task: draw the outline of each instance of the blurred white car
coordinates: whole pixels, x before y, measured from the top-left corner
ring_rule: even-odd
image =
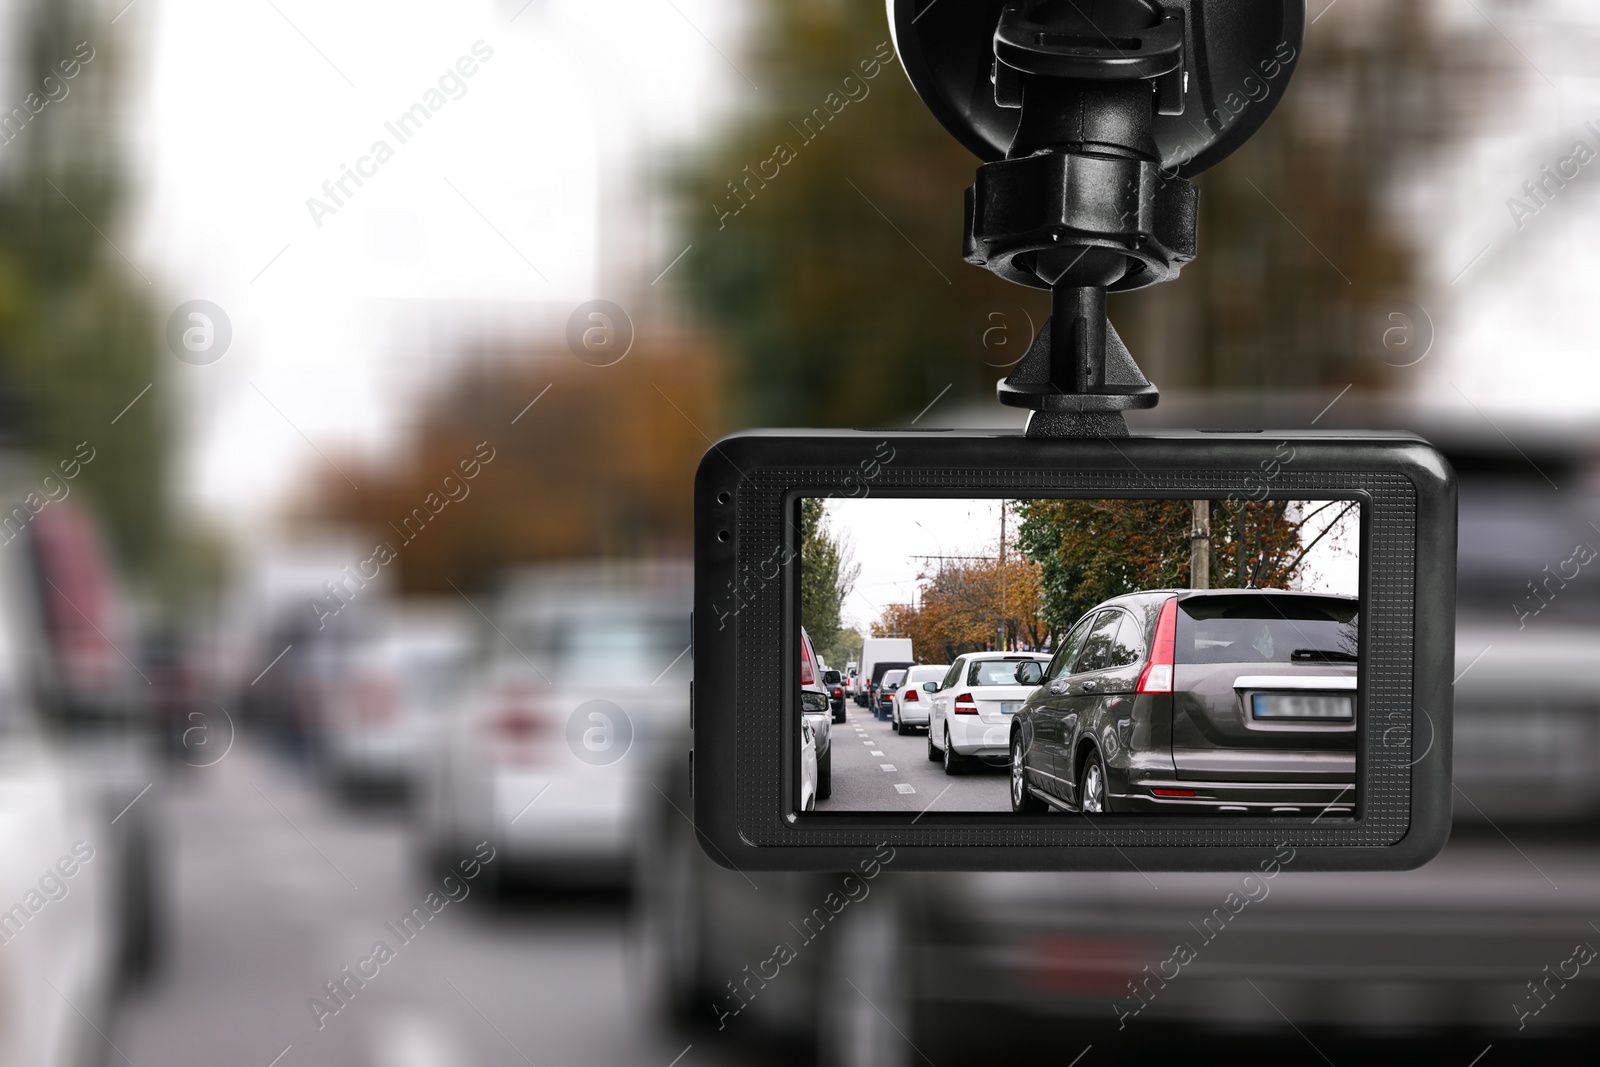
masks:
[[[942,761],[947,774],[957,774],[974,758],[997,765],[1009,760],[1010,719],[1037,687],[1018,684],[1014,675],[1019,664],[1029,661],[1047,664],[1051,657],[1044,653],[1010,652],[975,652],[958,657],[940,681],[924,684],[924,693],[933,693],[927,739],[929,761]]]
[[[79,786],[68,755],[44,733],[28,676],[43,637],[30,582],[36,577],[22,552],[0,550],[0,1067],[61,1067],[94,1061],[104,1050],[95,1026],[104,1028],[115,981],[118,934],[119,833],[97,814],[97,793]]]
[[[518,872],[543,881],[609,881],[627,877],[641,795],[651,789],[645,774],[655,749],[668,731],[680,736],[687,725],[691,587],[689,568],[605,568],[597,566],[531,572],[508,584],[496,603],[485,605],[482,652],[463,697],[441,732],[422,810],[422,825],[432,856],[454,863],[481,841],[491,842],[502,858],[493,867],[497,878]]]
[[[905,733],[910,727],[926,727],[930,720],[931,696],[923,691],[924,683],[940,681],[949,670],[949,664],[934,665],[918,665],[907,669],[899,687],[893,694],[892,729],[898,733]]]
[[[468,620],[452,606],[392,608],[349,651],[349,662],[330,683],[324,719],[321,754],[325,771],[334,785],[348,791],[385,791],[405,796],[419,783],[448,711],[458,704],[473,635]]]

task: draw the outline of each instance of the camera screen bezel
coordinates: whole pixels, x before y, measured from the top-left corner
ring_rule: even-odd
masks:
[[[814,433],[757,431],[719,441],[702,463],[696,487],[695,741],[692,761],[696,828],[713,859],[741,869],[831,870],[864,848],[886,842],[897,849],[897,865],[917,869],[1229,869],[1249,862],[1264,846],[1287,842],[1298,849],[1301,869],[1389,869],[1416,866],[1438,852],[1449,829],[1449,685],[1453,654],[1455,487],[1449,464],[1420,438],[1397,434],[1180,432],[1122,438],[1030,439],[1013,434],[839,431]],[[1087,820],[1071,815],[1018,816],[1010,813],[796,812],[798,720],[798,533],[792,520],[799,498],[832,494],[902,497],[1224,499],[1355,499],[1362,503],[1356,805],[1351,815],[1316,817],[1117,815]]]

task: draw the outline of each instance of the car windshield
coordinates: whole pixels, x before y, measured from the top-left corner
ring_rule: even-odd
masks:
[[[1192,598],[1183,602],[1179,613],[1174,654],[1176,662],[1192,664],[1325,662],[1354,662],[1358,651],[1357,608],[1355,601],[1315,598],[1281,598],[1258,595]]]
[[[1600,617],[1600,588],[1589,575],[1600,541],[1590,524],[1596,510],[1592,500],[1573,492],[1559,495],[1535,475],[1519,480],[1463,476],[1460,489],[1458,571],[1458,603],[1462,611],[1512,618],[1513,613],[1523,625],[1529,617],[1591,622]]]
[[[886,673],[882,681],[882,687],[887,688],[899,685],[905,677],[906,672],[903,670],[893,670]]]
[[[515,649],[503,649],[504,655],[517,660],[524,654],[546,677],[563,683],[608,686],[647,685],[666,670],[690,643],[688,617],[593,614],[535,623],[510,631]]]
[[[1016,671],[1022,660],[983,660],[975,663],[969,674],[969,685],[984,686],[1017,685]]]

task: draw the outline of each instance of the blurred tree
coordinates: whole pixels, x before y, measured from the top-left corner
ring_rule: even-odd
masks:
[[[1114,299],[1112,318],[1148,374],[1163,387],[1205,390],[1385,388],[1398,380],[1373,341],[1387,324],[1380,309],[1391,300],[1430,301],[1419,259],[1428,235],[1415,231],[1398,206],[1408,187],[1479,119],[1506,84],[1508,47],[1486,23],[1447,18],[1440,0],[1345,0],[1336,6],[1313,2],[1313,12],[1327,8],[1308,31],[1298,70],[1273,118],[1237,154],[1196,180],[1201,190],[1200,254],[1176,282]]]
[[[800,579],[802,624],[816,649],[830,664],[843,635],[840,611],[843,602],[853,588],[861,570],[860,565],[852,563],[850,548],[828,530],[825,513],[825,500],[814,498],[801,501],[801,559]]]
[[[682,232],[693,247],[677,272],[691,304],[726,340],[735,362],[744,418],[765,424],[876,425],[914,415],[951,382],[957,396],[987,395],[1048,314],[1048,299],[960,262],[964,191],[979,164],[929,116],[896,63],[880,59],[889,36],[882,3],[757,0],[751,54],[760,92],[714,144],[678,176]],[[1200,257],[1177,282],[1114,300],[1113,318],[1148,373],[1162,386],[1208,389],[1382,385],[1390,371],[1361,345],[1373,304],[1398,297],[1421,301],[1415,235],[1404,230],[1391,206],[1399,186],[1457,136],[1500,82],[1489,29],[1444,27],[1435,0],[1344,0],[1310,28],[1299,73],[1277,115],[1244,150],[1201,178]]]
[[[300,507],[301,516],[349,522],[394,551],[401,593],[456,595],[450,583],[465,591],[485,587],[505,568],[542,561],[599,558],[687,558],[693,524],[693,479],[701,457],[722,428],[718,360],[703,342],[641,322],[633,350],[614,366],[590,366],[563,349],[538,348],[517,354],[516,361],[480,361],[444,384],[420,411],[409,454],[389,466],[366,466],[344,457],[338,461],[360,490],[330,471]]]
[[[159,377],[161,319],[150,294],[149,283],[105,235],[117,233],[125,202],[116,102],[122,90],[122,70],[101,21],[89,22],[95,6],[77,0],[33,0],[22,14],[21,82],[8,88],[0,131],[0,394],[10,439],[33,450],[41,463],[52,468],[85,440],[96,452],[72,486],[92,498],[122,562],[143,572],[159,564],[166,532],[167,451],[160,389],[141,396]]]
[[[734,360],[740,415],[759,424],[878,425],[916,415],[952,383],[955,396],[990,393],[999,372],[988,365],[1019,360],[1030,338],[1028,323],[1043,324],[1049,299],[962,264],[960,256],[964,188],[972,182],[976,161],[947,135],[917,98],[895,59],[882,3],[759,0],[753,46],[761,89],[751,108],[678,176],[682,231],[693,247],[678,270],[691,305],[722,335]]]

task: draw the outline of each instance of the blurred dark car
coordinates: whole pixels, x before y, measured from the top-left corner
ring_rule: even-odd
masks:
[[[829,694],[830,705],[833,723],[842,723],[846,721],[845,710],[845,680],[843,675],[840,671],[833,669],[827,669],[822,672],[822,684]]]
[[[1043,673],[1031,662],[1016,666],[1018,682],[1041,685],[1014,716],[1010,735],[1012,808],[1019,813],[1040,813],[1052,807],[1092,813],[1144,811],[1279,814],[1352,810],[1347,797],[1355,782],[1357,632],[1358,600],[1348,597],[1270,590],[1185,591],[1163,590],[1124,595],[1097,606],[1076,623]]]
[[[839,876],[739,874],[703,857],[687,819],[662,802],[641,869],[645,958],[658,1004],[727,1030],[815,1044],[820,1065],[986,1062],[1029,1054],[1069,1063],[1092,1044],[1095,1059],[1147,1040],[1165,1040],[1201,1060],[1250,1036],[1286,1041],[1303,1062],[1324,1062],[1305,1043],[1357,1042],[1401,1053],[1400,1040],[1451,1041],[1465,1064],[1494,1044],[1489,1058],[1512,1063],[1527,1039],[1593,1039],[1600,1028],[1600,984],[1591,960],[1600,903],[1600,676],[1600,552],[1600,449],[1590,440],[1508,429],[1517,445],[1483,426],[1428,431],[1458,471],[1461,515],[1454,752],[1455,830],[1439,858],[1412,872],[1310,873],[1297,871],[1293,850],[1264,848],[1262,864],[1249,873],[894,874],[893,864],[765,989],[741,969],[794,937],[790,923],[840,887]],[[1409,750],[1452,742],[1442,723],[1426,713]],[[659,781],[688,810],[686,775],[665,773]]]

